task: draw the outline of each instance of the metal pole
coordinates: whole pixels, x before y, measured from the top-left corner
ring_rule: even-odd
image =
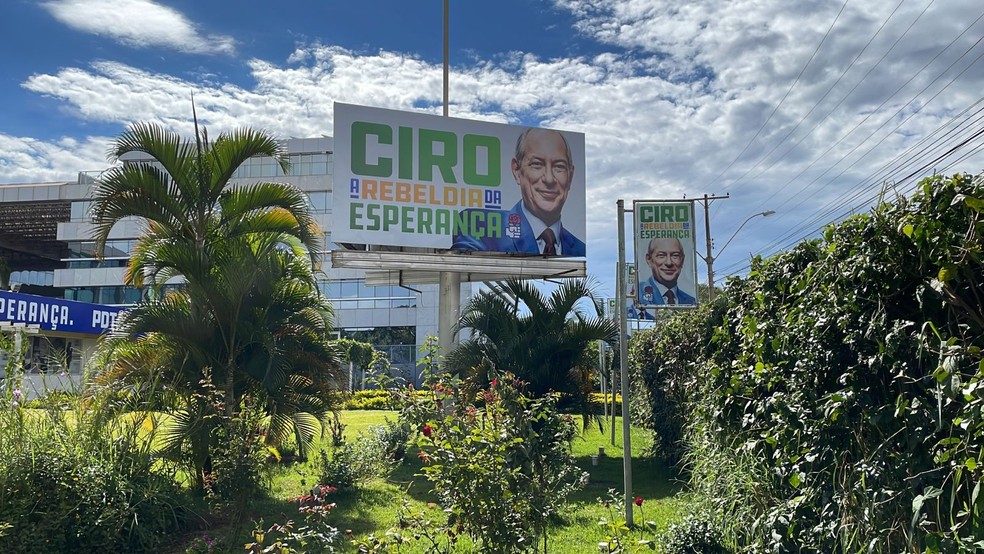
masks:
[[[619,254],[617,289],[617,296],[620,302],[619,317],[619,337],[622,403],[621,401],[623,445],[624,508],[626,524],[630,527],[633,525],[632,479],[629,401],[629,382],[627,358],[628,327],[627,314],[624,307],[626,294],[625,257],[625,244],[624,201],[620,199],[617,201],[618,223],[618,246]]]
[[[449,0],[444,0],[443,7],[443,113],[444,117],[448,117],[449,113]]]
[[[616,421],[615,398],[616,390],[615,367],[613,362],[610,372],[610,390],[611,394],[610,398],[611,406],[610,444],[615,447],[616,443]]]
[[[607,375],[606,376],[605,352],[605,345],[604,341],[600,340],[598,342],[599,358],[599,366],[600,386],[602,395],[603,405],[603,417],[606,421],[608,417],[607,385],[606,387]]]
[[[443,359],[454,346],[456,342],[453,330],[458,320],[460,311],[461,277],[459,273],[455,272],[441,271],[439,277],[440,282],[439,290],[438,339],[439,355]],[[443,114],[446,118],[449,114],[449,0],[444,0],[443,7]]]

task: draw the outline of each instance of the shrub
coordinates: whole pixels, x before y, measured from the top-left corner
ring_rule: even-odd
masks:
[[[984,345],[984,181],[959,174],[951,178],[938,176],[922,181],[913,199],[881,204],[869,213],[826,228],[823,239],[806,242],[769,260],[755,259],[747,278],[730,280],[721,322],[709,344],[698,321],[687,346],[694,354],[690,370],[700,379],[685,413],[693,487],[714,506],[716,520],[753,551],[790,552],[947,552],[974,549],[984,532],[984,513],[980,510],[981,460],[984,456]],[[667,397],[675,394],[668,380],[662,386]]]
[[[636,334],[630,344],[629,361],[634,390],[639,392],[631,399],[633,418],[653,431],[652,454],[676,466],[684,455],[684,436],[690,400],[695,397],[703,380],[702,355],[710,341],[715,329],[721,322],[724,303],[718,302],[699,309],[676,313],[672,318],[655,327]]]
[[[288,554],[309,552],[334,553],[341,536],[337,528],[328,522],[328,517],[336,505],[328,500],[329,495],[336,490],[331,487],[318,485],[308,494],[303,494],[290,500],[298,504],[298,513],[304,520],[302,524],[297,524],[291,519],[282,524],[276,523],[266,529],[261,518],[252,532],[253,541],[244,545],[246,551],[257,554],[268,553]]]
[[[522,394],[522,383],[509,375],[496,380],[483,392],[484,406],[478,408],[454,392],[458,387],[449,388],[437,382],[430,387],[428,399],[415,394],[408,395],[402,417],[422,435],[418,438],[419,455],[425,464],[421,470],[449,515],[448,526],[471,537],[484,551],[509,552],[537,550],[541,539],[546,552],[546,526],[568,494],[580,487],[586,475],[577,468],[569,446],[578,430],[571,417],[557,413],[554,395],[533,399]],[[451,413],[445,413],[447,401],[454,398]]]
[[[361,476],[356,467],[355,448],[350,444],[346,444],[333,448],[330,452],[323,449],[319,451],[317,462],[319,483],[334,487],[340,490],[351,490]]]
[[[74,412],[71,423],[58,408],[45,412],[0,407],[0,448],[5,453],[0,459],[0,521],[10,525],[2,542],[5,552],[153,552],[169,532],[181,526],[185,521],[187,500],[171,476],[164,473],[134,432],[140,425],[128,426],[125,421],[115,420],[103,425],[81,410]]]
[[[260,432],[264,419],[264,414],[249,402],[243,401],[235,416],[227,418],[222,411],[212,416],[221,422],[215,427],[215,443],[211,455],[211,473],[206,484],[206,489],[213,508],[226,513],[238,521],[244,517],[255,499],[265,493],[263,468],[269,451]]]
[[[363,436],[357,439],[363,443],[362,448],[369,450],[388,466],[400,462],[405,458],[408,444],[412,438],[413,432],[409,424],[403,421],[395,421],[385,418],[383,425],[374,425],[368,428]]]
[[[689,517],[680,523],[672,524],[661,536],[659,542],[661,554],[728,554],[732,551],[723,545],[723,535],[710,520],[699,517]]]
[[[371,389],[356,392],[344,402],[344,409],[351,410],[391,410],[397,408],[396,400],[387,389]]]

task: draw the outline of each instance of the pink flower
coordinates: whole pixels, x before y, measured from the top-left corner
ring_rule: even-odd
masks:
[[[490,386],[493,387],[497,386],[498,382],[497,379],[493,379],[491,382]]]

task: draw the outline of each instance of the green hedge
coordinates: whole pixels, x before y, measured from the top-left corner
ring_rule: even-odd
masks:
[[[984,183],[959,174],[951,178],[938,176],[922,181],[912,199],[900,199],[826,229],[824,236],[767,260],[755,259],[748,277],[729,281],[726,304],[714,310],[683,315],[649,335],[633,351],[655,364],[640,370],[639,382],[646,382],[651,426],[662,426],[659,397],[672,417],[681,418],[694,490],[711,505],[732,541],[760,552],[955,552],[984,547],[984,498],[980,494],[984,449],[984,267]]]

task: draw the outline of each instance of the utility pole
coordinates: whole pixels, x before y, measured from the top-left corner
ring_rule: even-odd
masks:
[[[709,302],[714,300],[714,274],[713,267],[714,257],[712,253],[712,242],[709,219],[709,209],[710,201],[720,199],[730,199],[730,193],[723,196],[711,196],[704,194],[702,199],[698,199],[695,201],[703,203],[705,224],[706,248],[706,255],[701,256],[700,252],[696,252],[705,262],[707,269],[708,296]]]

